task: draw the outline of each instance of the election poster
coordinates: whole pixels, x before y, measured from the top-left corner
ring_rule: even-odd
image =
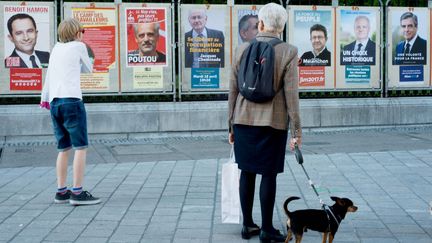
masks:
[[[207,9],[204,7],[195,7],[197,8],[192,8],[185,12],[183,16],[184,22],[184,30],[186,31],[184,34],[185,45],[184,49],[185,59],[184,63],[186,68],[223,68],[225,65],[224,54],[225,44],[224,21],[220,21],[226,18],[224,10],[211,8]]]
[[[389,65],[388,72],[389,80],[388,89],[414,87],[420,87],[429,86],[430,78],[429,64],[430,64],[429,58],[430,48],[429,38],[430,34],[430,16],[428,8],[390,7],[388,13],[388,25],[387,38],[389,41],[388,61]]]
[[[122,81],[121,86],[122,92],[139,93],[157,93],[170,94],[175,92],[175,58],[172,58],[175,44],[173,25],[174,22],[170,3],[129,3],[123,3],[119,6],[120,38],[120,56],[121,63],[120,68]]]
[[[340,27],[341,31],[340,46],[341,50],[340,51],[341,55],[340,62],[341,65],[376,65],[376,51],[377,47],[376,40],[377,35],[376,28],[376,23],[377,23],[375,10],[364,10],[340,9],[340,15],[341,21]]]
[[[254,5],[246,6],[248,5],[241,5],[236,7],[234,10],[235,16],[236,21],[233,21],[233,23],[238,23],[235,25],[233,25],[233,29],[234,37],[237,33],[237,46],[242,44],[245,42],[249,42],[255,38],[258,32],[258,12],[260,6]]]
[[[323,6],[289,6],[289,21],[290,25],[288,33],[289,42],[298,47],[299,67],[299,87],[302,89],[333,88],[333,71],[332,66],[334,65],[333,56],[333,45],[334,41],[333,36],[333,11],[331,7]]]
[[[228,83],[229,76],[228,67],[230,66],[229,57],[232,46],[225,44],[230,42],[229,20],[230,16],[225,5],[199,5],[183,4],[181,7],[181,35],[184,45],[182,48],[182,91],[221,90],[228,90]],[[228,71],[224,71],[226,67]]]
[[[50,52],[51,37],[50,24],[50,15],[52,10],[50,6],[39,6],[22,4],[20,5],[11,5],[7,4],[2,7],[2,13],[4,18],[3,29],[3,50],[4,68],[9,69],[9,76],[0,75],[4,78],[9,79],[9,90],[4,91],[38,91],[42,89],[42,69],[48,67]]]
[[[4,62],[6,68],[47,68],[48,66],[50,46],[51,31],[49,30],[50,26],[50,6],[16,5],[4,5],[3,10],[4,22],[3,26],[4,46]]]
[[[167,61],[166,12],[166,8],[146,7],[142,7],[140,8],[125,8],[126,24],[126,49],[127,47],[126,64],[128,67],[147,66],[167,66]]]
[[[83,25],[85,32],[82,41],[86,44],[89,56],[94,61],[93,66],[93,74],[81,74],[81,88],[86,91],[95,90],[105,91],[110,89],[109,75],[109,71],[115,67],[115,57],[116,19],[115,8],[72,8],[72,17],[78,20]]]
[[[380,12],[378,7],[339,7],[336,14],[339,30],[337,33],[337,79],[336,88],[358,89],[381,88],[380,75],[380,44],[381,40],[380,35],[381,31],[380,26]]]

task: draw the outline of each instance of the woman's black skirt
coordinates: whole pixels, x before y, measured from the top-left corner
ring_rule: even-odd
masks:
[[[287,130],[280,130],[267,126],[252,126],[236,124],[234,126],[234,146],[235,158],[238,165],[239,169],[249,172],[259,174],[273,174],[282,173],[284,169],[285,154],[287,139]]]

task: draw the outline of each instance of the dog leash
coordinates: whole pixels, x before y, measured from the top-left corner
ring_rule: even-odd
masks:
[[[328,213],[326,212],[330,212],[330,213],[335,220],[339,228],[339,226],[340,222],[334,214],[330,207],[324,203],[324,202],[321,198],[315,186],[307,172],[304,166],[303,167],[303,162],[304,162],[302,154],[299,148],[297,143],[296,142],[294,146],[295,148],[295,156],[297,161],[301,166],[307,178],[310,185],[318,198],[323,209],[327,216],[329,224],[329,230],[330,228],[330,217]],[[326,208],[327,206],[327,210]]]

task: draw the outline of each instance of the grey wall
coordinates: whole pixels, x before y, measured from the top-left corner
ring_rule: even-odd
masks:
[[[153,136],[157,134],[188,133],[212,132],[217,131],[222,132],[227,130],[227,101],[210,101],[208,102],[146,103],[120,103],[86,104],[88,116],[88,130],[91,135],[114,135],[128,137],[139,136],[144,137]],[[301,100],[301,112],[302,122],[304,130],[313,129],[389,126],[424,125],[432,125],[432,97],[416,97],[412,98],[389,98],[383,99],[379,98],[351,99],[315,99]],[[52,136],[52,127],[49,112],[41,109],[36,105],[2,105],[0,109],[0,137],[35,136]]]

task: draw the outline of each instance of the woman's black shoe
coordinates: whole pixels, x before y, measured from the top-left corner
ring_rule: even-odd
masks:
[[[266,243],[274,241],[275,242],[284,242],[287,236],[282,234],[281,234],[279,230],[275,230],[275,231],[271,233],[261,230],[259,237],[261,241],[262,242]]]
[[[255,224],[252,226],[247,226],[243,225],[243,227],[241,233],[243,239],[249,239],[253,236],[259,235],[260,233],[260,228]]]

